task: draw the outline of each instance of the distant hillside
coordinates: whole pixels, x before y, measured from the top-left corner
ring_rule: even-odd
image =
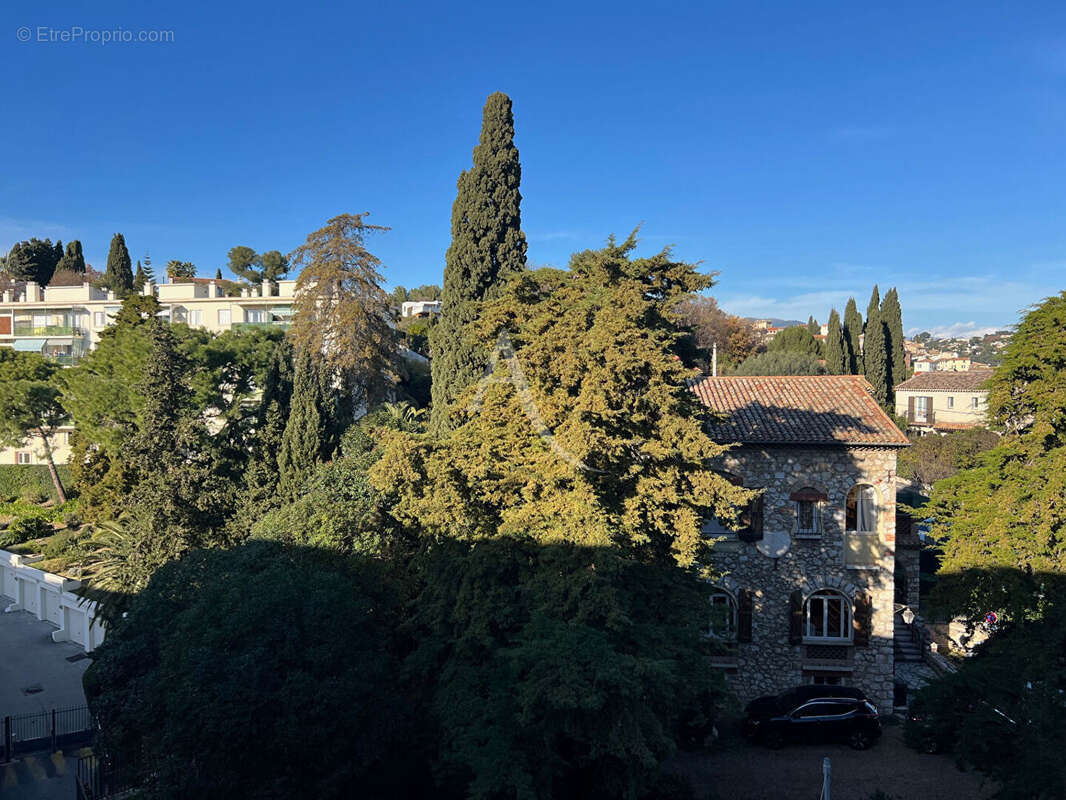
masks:
[[[777,318],[753,317],[745,317],[744,319],[750,322],[754,322],[756,320],[769,319],[772,326],[782,328],[802,325],[806,325],[806,322],[798,320],[788,320]]]

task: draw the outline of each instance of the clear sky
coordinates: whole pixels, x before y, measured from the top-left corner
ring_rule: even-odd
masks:
[[[82,239],[89,262],[102,269],[111,233],[123,231],[135,260],[149,250],[156,267],[175,257],[211,276],[234,244],[287,251],[336,213],[366,211],[393,231],[373,243],[390,284],[440,283],[457,174],[470,163],[485,96],[498,89],[513,97],[523,170],[523,221],[532,265],[565,265],[570,254],[642,224],[642,252],[673,244],[676,255],[722,273],[713,292],[733,314],[822,319],[854,293],[864,311],[873,282],[899,288],[907,330],[998,327],[1016,321],[1019,310],[1066,285],[1066,2],[854,3],[347,3],[328,8],[309,3],[73,3],[7,0],[0,11],[1,124],[0,249],[32,235]],[[84,41],[115,32],[172,31],[171,43]],[[80,41],[40,41],[81,27]]]

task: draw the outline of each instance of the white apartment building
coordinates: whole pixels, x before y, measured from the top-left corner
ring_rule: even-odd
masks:
[[[43,287],[29,281],[22,287],[5,291],[0,296],[0,347],[10,347],[17,351],[36,352],[63,365],[74,365],[100,341],[100,333],[109,326],[122,305],[112,292],[94,288],[90,285]],[[244,326],[288,326],[291,317],[296,280],[285,280],[243,288],[238,296],[225,296],[220,281],[196,279],[188,282],[144,285],[143,294],[155,296],[161,305],[160,317],[175,323],[182,323],[219,333]],[[31,439],[19,447],[0,449],[0,464],[42,464],[46,462],[39,441]],[[70,430],[64,428],[56,436],[54,456],[56,463],[68,463]]]
[[[405,318],[412,317],[428,317],[436,315],[440,313],[442,308],[442,301],[406,301],[401,304],[401,316]]]

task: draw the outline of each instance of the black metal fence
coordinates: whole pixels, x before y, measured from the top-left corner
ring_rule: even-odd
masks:
[[[91,738],[94,723],[88,708],[84,706],[75,706],[34,713],[3,717],[2,738],[0,754],[4,761],[10,761],[16,754],[30,752],[49,748],[54,751],[65,746],[88,743]]]
[[[121,772],[112,769],[94,755],[88,755],[78,759],[75,775],[77,800],[102,800],[128,792],[132,785]]]

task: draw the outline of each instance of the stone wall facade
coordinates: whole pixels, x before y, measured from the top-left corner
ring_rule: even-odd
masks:
[[[891,712],[893,700],[893,647],[896,448],[835,446],[741,446],[726,453],[713,467],[739,478],[745,488],[764,488],[763,539],[750,542],[727,536],[716,541],[711,563],[721,575],[718,584],[736,599],[743,590],[751,591],[751,641],[736,643],[734,654],[723,659],[731,685],[742,702],[813,681],[818,676],[862,688],[883,713]],[[790,644],[791,596],[800,589],[804,602],[811,593],[825,589],[843,594],[853,613],[856,595],[868,597],[872,604],[867,646],[843,640],[826,649],[825,643]],[[877,491],[877,533],[845,533],[846,496],[856,484],[868,484]],[[817,505],[821,531],[814,535],[797,533],[796,504],[789,495],[809,486],[828,498]]]

